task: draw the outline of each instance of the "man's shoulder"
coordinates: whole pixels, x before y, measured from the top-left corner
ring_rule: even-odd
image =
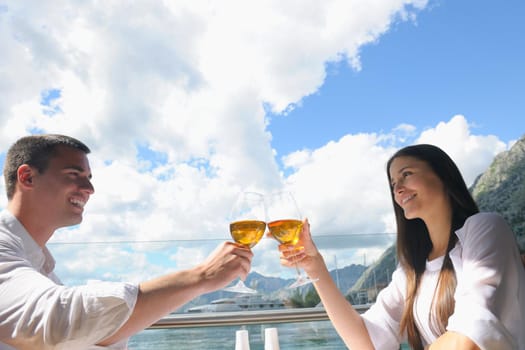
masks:
[[[10,251],[21,252],[23,249],[23,245],[21,237],[14,232],[12,222],[12,215],[5,210],[0,212],[0,251],[4,254]]]

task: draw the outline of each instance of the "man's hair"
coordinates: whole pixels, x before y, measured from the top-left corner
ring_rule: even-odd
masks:
[[[58,146],[64,146],[76,149],[88,154],[90,150],[85,144],[78,140],[69,136],[53,134],[46,134],[44,135],[34,135],[23,137],[16,141],[8,150],[4,166],[4,176],[7,198],[12,199],[15,191],[17,180],[17,171],[20,166],[26,164],[37,169],[39,173],[44,173],[48,166],[50,158],[56,155]]]

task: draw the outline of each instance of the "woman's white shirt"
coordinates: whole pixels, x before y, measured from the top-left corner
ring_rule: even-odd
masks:
[[[430,312],[439,276],[444,259],[444,255],[431,261],[426,261],[426,269],[421,280],[421,288],[420,288],[414,304],[414,309],[415,321],[418,327],[422,340],[424,346],[428,345],[435,341],[437,338],[432,329],[429,322]]]
[[[499,350],[512,349],[525,350],[525,270],[522,265],[514,234],[501,216],[493,213],[479,213],[468,218],[462,228],[456,231],[459,240],[450,255],[457,277],[457,286],[455,294],[455,309],[448,322],[447,330],[457,332],[467,336],[482,349],[495,349]],[[407,337],[399,332],[399,324],[404,307],[406,292],[406,277],[402,269],[398,267],[392,276],[392,282],[380,292],[375,303],[366,313],[362,315],[373,343],[377,349],[396,350]],[[440,263],[433,260],[427,266],[415,308],[418,326],[425,342],[431,342],[436,339],[430,330],[428,312],[433,297],[439,269],[435,274],[435,265]]]

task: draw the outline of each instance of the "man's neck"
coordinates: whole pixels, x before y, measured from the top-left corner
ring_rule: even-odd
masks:
[[[39,246],[43,248],[55,231],[46,226],[44,222],[39,222],[33,219],[36,217],[33,210],[26,210],[29,208],[25,208],[16,201],[10,201],[7,206],[7,210],[16,217],[18,221],[22,224],[28,233]]]

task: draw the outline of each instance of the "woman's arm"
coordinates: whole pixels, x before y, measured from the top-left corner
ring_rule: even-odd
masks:
[[[454,311],[448,320],[447,331],[461,333],[483,348],[514,349],[522,337],[523,324],[520,306],[520,285],[523,285],[523,271],[519,259],[514,235],[505,221],[501,216],[493,213],[479,213],[468,218],[463,227],[455,232],[459,239],[459,246],[449,253],[456,270],[457,278],[457,285],[454,297],[456,302]]]
[[[303,224],[303,228],[298,244],[294,247],[282,245],[279,248],[281,252],[281,262],[283,266],[293,267],[296,261],[312,279],[317,279],[314,285],[331,320],[335,328],[347,346],[352,349],[374,349],[373,345],[363,320],[359,314],[345,298],[339,290],[329,273],[323,258],[317,249],[311,238],[308,220],[306,219]]]

